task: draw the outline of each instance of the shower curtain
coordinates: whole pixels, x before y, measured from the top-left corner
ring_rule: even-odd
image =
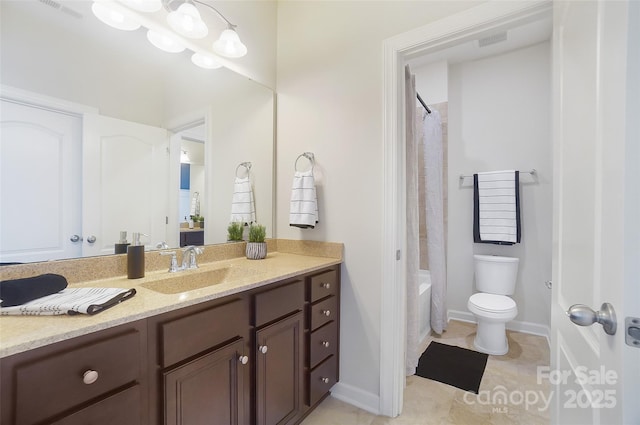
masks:
[[[431,114],[426,115],[423,124],[424,161],[425,167],[426,217],[427,255],[431,277],[431,328],[436,333],[441,334],[446,327],[446,249],[444,215],[444,199],[443,168],[444,160],[442,126],[440,115],[437,110],[432,110]]]
[[[418,275],[420,264],[418,194],[418,145],[416,141],[416,101],[415,76],[411,74],[408,64],[405,68],[405,94],[406,160],[406,200],[407,222],[406,226],[407,260],[406,293],[406,343],[405,354],[406,376],[413,375],[418,364],[419,356],[419,313],[418,296],[419,288]]]
[[[431,311],[431,327],[435,333],[442,333],[446,325],[446,277],[443,177],[443,145],[441,121],[438,111],[432,110],[432,114],[421,115],[422,121],[417,118],[415,79],[407,65],[405,71],[406,186],[407,194],[406,204],[407,212],[407,270],[406,293],[406,337],[405,362],[407,375],[414,375],[420,355],[419,338],[419,286],[418,275],[420,267],[419,226],[419,170],[418,145],[424,143],[424,167],[426,204],[427,254],[432,286]],[[422,131],[417,131],[417,121],[422,123]]]

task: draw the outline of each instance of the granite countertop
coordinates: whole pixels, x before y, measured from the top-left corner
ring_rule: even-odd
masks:
[[[123,276],[72,283],[68,287],[95,287],[136,288],[137,294],[132,298],[93,316],[82,315],[72,316],[0,316],[0,357],[7,356],[126,323],[252,289],[294,276],[322,269],[342,262],[341,258],[336,258],[297,254],[286,252],[270,252],[264,260],[248,260],[244,258],[235,258],[199,264],[199,269],[170,273],[166,270],[147,272],[144,278],[131,280]],[[170,282],[162,282],[168,279],[188,278],[197,274],[207,273],[217,269],[225,269],[229,276],[220,283],[200,288],[172,294],[161,293],[146,287],[157,285],[160,289],[180,285],[180,281]]]

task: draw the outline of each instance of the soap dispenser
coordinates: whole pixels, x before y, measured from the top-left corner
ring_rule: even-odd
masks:
[[[127,241],[127,232],[125,231],[120,231],[120,237],[119,241],[115,245],[115,254],[122,254],[127,253],[127,249],[130,244]]]
[[[135,279],[144,277],[145,273],[145,258],[144,245],[142,245],[140,241],[141,233],[134,232],[132,242],[127,249],[127,275],[129,279]]]

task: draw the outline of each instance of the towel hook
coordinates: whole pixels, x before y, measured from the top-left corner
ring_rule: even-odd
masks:
[[[310,163],[311,165],[311,169],[313,169],[315,165],[315,157],[313,153],[311,152],[304,152],[297,157],[295,162],[294,165],[294,169],[295,171],[299,171],[297,167],[298,161],[301,157],[305,157]]]
[[[236,177],[240,178],[238,175],[238,170],[241,168],[239,167],[244,167],[246,170],[246,176],[244,177],[248,177],[252,166],[252,163],[250,162],[242,162],[236,167],[235,174]]]

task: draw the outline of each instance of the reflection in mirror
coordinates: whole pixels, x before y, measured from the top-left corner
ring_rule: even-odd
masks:
[[[134,33],[115,30],[99,22],[90,11],[91,1],[3,0],[0,4],[0,77],[2,105],[0,120],[1,177],[0,184],[0,262],[24,262],[112,254],[121,231],[148,233],[144,241],[149,249],[164,241],[171,247],[180,246],[180,224],[187,215],[181,207],[180,155],[194,139],[199,141],[203,160],[190,171],[189,214],[194,192],[199,193],[200,215],[206,218],[205,244],[226,242],[236,164],[247,161],[253,162],[252,174],[258,222],[267,225],[269,237],[273,230],[273,184],[274,92],[228,69],[204,70],[194,66],[187,55],[160,52],[148,43],[143,30]]]

